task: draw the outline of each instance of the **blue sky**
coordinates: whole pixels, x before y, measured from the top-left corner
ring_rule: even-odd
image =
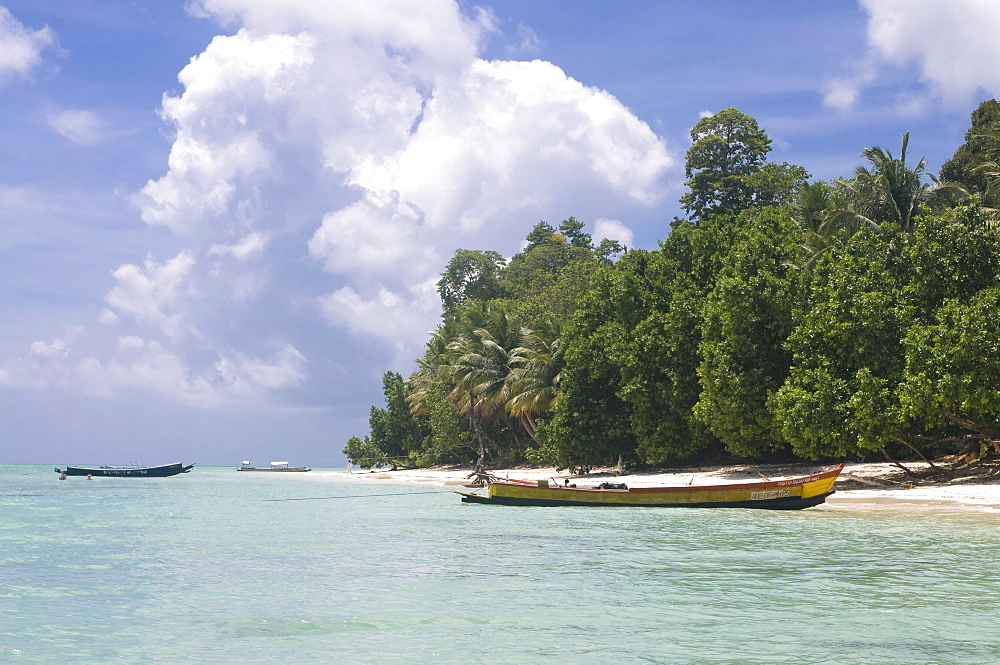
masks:
[[[514,253],[535,222],[578,217],[596,237],[613,237],[632,247],[654,248],[679,210],[688,129],[704,114],[735,106],[754,116],[774,140],[773,160],[800,164],[820,180],[850,175],[864,146],[880,145],[896,152],[902,132],[911,131],[910,154],[927,157],[932,172],[962,143],[972,109],[1000,89],[1000,5],[992,0],[825,0],[821,2],[643,2],[502,0],[486,3],[426,1],[198,0],[189,3],[133,0],[0,0],[0,400],[0,463],[192,462],[222,465],[275,458],[319,466],[341,465],[345,439],[366,433],[368,408],[381,402],[381,375],[389,368],[408,374],[440,312],[433,282],[457,247]]]

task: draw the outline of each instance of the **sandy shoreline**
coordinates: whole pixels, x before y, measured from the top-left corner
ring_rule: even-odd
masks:
[[[891,464],[849,463],[835,486],[836,493],[827,500],[830,505],[848,507],[876,503],[881,506],[932,507],[948,507],[987,510],[1000,510],[1000,473],[987,476],[957,473],[950,481],[918,480],[915,484],[897,467]],[[531,480],[545,479],[557,481],[560,485],[567,477],[572,483],[585,484],[591,480],[596,484],[608,479],[634,486],[706,485],[757,480],[764,476],[772,480],[800,476],[829,469],[830,465],[757,465],[677,469],[612,477],[610,470],[597,470],[582,476],[547,468],[494,469],[489,472],[496,476]],[[466,467],[436,467],[427,469],[404,469],[392,471],[354,471],[352,477],[358,481],[383,480],[460,488],[470,483],[470,469]],[[927,463],[906,463],[906,467],[918,473],[928,470]]]

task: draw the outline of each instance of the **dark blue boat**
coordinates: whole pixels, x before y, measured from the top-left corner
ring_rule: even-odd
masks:
[[[98,466],[94,467],[80,466],[68,466],[64,468],[54,468],[55,472],[71,476],[139,477],[166,477],[188,472],[193,468],[195,464],[185,465],[178,463],[158,466]]]

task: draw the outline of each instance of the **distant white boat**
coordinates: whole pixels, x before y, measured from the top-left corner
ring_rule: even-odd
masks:
[[[272,461],[269,467],[254,467],[249,460],[245,460],[240,467],[236,467],[238,471],[274,472],[307,472],[312,470],[305,466],[294,467],[289,467],[287,461]]]

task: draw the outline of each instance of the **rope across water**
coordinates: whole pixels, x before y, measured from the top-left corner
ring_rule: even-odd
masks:
[[[377,497],[397,496],[442,493],[453,493],[453,490],[434,490],[432,491],[409,492],[391,493],[352,495],[340,495],[334,496],[312,497],[284,498],[274,499],[266,499],[263,501],[272,502],[297,501],[322,500]]]

